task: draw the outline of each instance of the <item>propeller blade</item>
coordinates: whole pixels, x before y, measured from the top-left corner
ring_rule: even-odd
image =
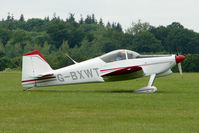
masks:
[[[181,77],[183,78],[182,70],[181,63],[178,63],[178,67]]]
[[[176,42],[175,40],[174,47],[177,57],[179,54],[177,48]]]
[[[181,68],[181,63],[185,58],[185,56],[181,55],[180,56],[177,48],[176,41],[175,39],[174,47],[176,54],[176,64],[177,62],[179,72],[182,78],[183,78],[182,67]]]

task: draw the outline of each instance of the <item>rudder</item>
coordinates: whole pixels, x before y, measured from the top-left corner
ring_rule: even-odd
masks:
[[[50,66],[45,59],[38,50],[37,50],[30,52],[26,54],[23,56],[22,67],[22,85],[25,87],[31,87],[36,86],[32,83],[29,84],[26,82],[30,81],[34,82],[34,76],[49,72],[53,70]]]

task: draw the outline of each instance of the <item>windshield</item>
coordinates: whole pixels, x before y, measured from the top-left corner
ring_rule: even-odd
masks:
[[[139,55],[139,54],[133,51],[127,50],[126,49],[127,53],[128,59],[134,59],[138,57]]]
[[[139,54],[133,51],[128,50],[124,50],[124,49],[122,50],[117,50],[113,51],[101,56],[100,58],[105,62],[107,63],[117,61],[129,59],[133,59],[137,57]]]

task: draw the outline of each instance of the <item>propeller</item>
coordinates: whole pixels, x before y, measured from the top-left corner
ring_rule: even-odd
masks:
[[[178,63],[178,67],[181,77],[183,78],[182,70],[181,63]]]
[[[177,47],[176,42],[175,40],[174,47],[177,57],[179,54]]]
[[[180,56],[177,49],[176,40],[174,46],[176,54],[175,59],[176,57],[176,62],[178,65],[178,69],[181,76],[183,78],[182,70],[181,63],[185,58],[185,56],[181,55]]]

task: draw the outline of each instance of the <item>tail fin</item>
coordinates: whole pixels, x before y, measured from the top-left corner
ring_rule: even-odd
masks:
[[[22,85],[27,87],[31,87],[35,85],[31,84],[28,85],[26,82],[29,81],[34,81],[33,77],[37,75],[38,75],[49,72],[53,70],[41,54],[38,50],[37,50],[30,52],[26,54],[23,56],[22,67]]]

